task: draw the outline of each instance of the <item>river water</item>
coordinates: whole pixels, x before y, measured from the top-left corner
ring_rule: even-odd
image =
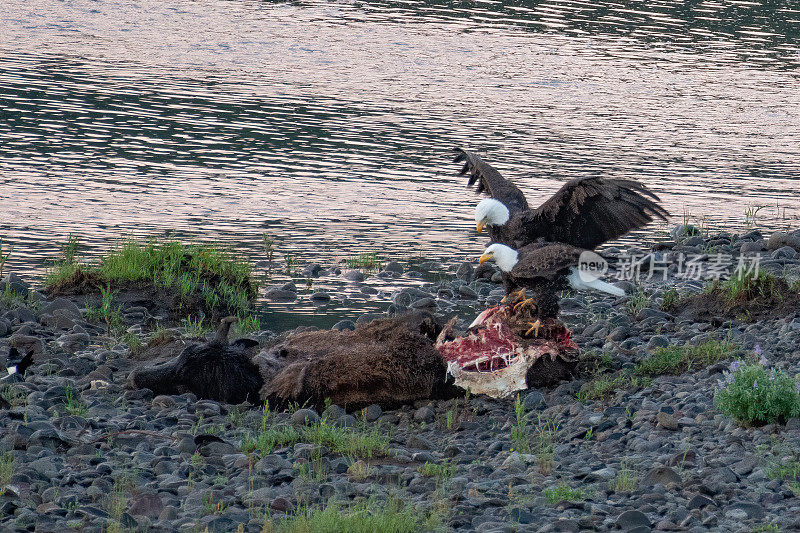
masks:
[[[770,229],[800,225],[800,79],[800,9],[794,1],[560,0],[522,2],[290,2],[198,0],[4,0],[0,18],[0,238],[14,246],[7,268],[41,273],[70,233],[77,235],[90,257],[125,237],[156,235],[226,243],[255,262],[264,258],[261,238],[265,232],[274,239],[277,257],[288,252],[301,261],[331,260],[371,251],[393,260],[416,255],[448,261],[475,257],[485,242],[474,233],[472,212],[477,199],[456,174],[451,151],[456,145],[476,150],[524,189],[532,205],[545,200],[565,179],[598,174],[639,179],[659,194],[677,224],[687,217],[696,223],[737,229],[746,225],[745,211],[760,205],[756,225]]]

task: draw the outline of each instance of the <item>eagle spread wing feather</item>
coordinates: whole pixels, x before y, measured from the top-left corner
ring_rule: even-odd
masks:
[[[666,221],[669,213],[657,203],[658,197],[643,185],[633,180],[591,177],[575,179],[568,182],[553,196],[532,213],[530,223],[525,225],[532,231],[531,239],[542,238],[547,241],[568,243],[581,248],[592,249],[607,241],[644,226],[656,217]]]
[[[498,171],[486,163],[477,155],[459,148],[455,148],[457,155],[454,162],[465,162],[460,174],[470,174],[468,186],[473,186],[477,181],[476,194],[485,193],[504,204],[512,212],[528,209],[528,204],[522,191],[511,182],[501,176]]]

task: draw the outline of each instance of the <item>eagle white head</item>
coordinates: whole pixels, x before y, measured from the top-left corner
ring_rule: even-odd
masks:
[[[483,200],[476,206],[475,213],[476,229],[480,234],[485,226],[502,225],[508,222],[510,215],[508,208],[504,204],[497,200],[492,198],[488,198]]]
[[[494,260],[502,272],[507,273],[511,271],[518,261],[518,252],[515,250],[505,245],[496,243],[490,245],[485,249],[484,253],[479,259],[479,263],[481,264],[488,260]]]

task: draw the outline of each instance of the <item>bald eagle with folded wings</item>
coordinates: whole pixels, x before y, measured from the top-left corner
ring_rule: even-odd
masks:
[[[583,249],[593,249],[605,242],[619,237],[644,226],[656,218],[666,221],[669,213],[658,204],[659,198],[639,182],[633,180],[596,177],[579,178],[568,181],[549,199],[536,209],[530,208],[522,191],[474,153],[457,148],[456,162],[465,162],[460,174],[469,174],[469,187],[477,183],[476,192],[486,194],[490,197],[480,202],[476,208],[475,216],[478,233],[486,227],[492,241],[518,249],[535,242],[559,242]]]

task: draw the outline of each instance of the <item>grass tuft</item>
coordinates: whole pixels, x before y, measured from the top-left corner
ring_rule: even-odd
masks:
[[[675,375],[703,368],[731,357],[736,350],[738,346],[731,342],[722,340],[710,339],[696,346],[686,345],[681,346],[675,345],[656,348],[653,356],[640,362],[634,369],[634,374],[650,376],[669,374]]]
[[[574,489],[565,484],[559,484],[561,485],[543,490],[543,494],[549,503],[554,504],[564,501],[570,502],[577,501],[582,501],[586,496],[585,492],[580,489]]]
[[[307,505],[298,506],[297,510],[284,518],[274,521],[266,517],[262,532],[275,533],[313,533],[336,532],[361,533],[412,533],[431,530],[441,526],[441,517],[434,511],[424,511],[393,496],[383,503],[378,503],[374,498],[344,507],[337,502],[330,502],[320,508],[314,508]]]
[[[212,245],[186,245],[176,241],[150,242],[143,244],[129,239],[101,258],[98,264],[87,265],[76,262],[73,253],[64,252],[65,260],[57,264],[44,280],[45,288],[53,292],[66,291],[73,287],[105,285],[109,291],[118,289],[120,285],[135,283],[149,283],[158,288],[168,289],[180,298],[182,303],[200,305],[209,316],[216,309],[219,315],[238,314],[242,316],[248,314],[250,301],[257,295],[257,286],[251,279],[251,265]]]

